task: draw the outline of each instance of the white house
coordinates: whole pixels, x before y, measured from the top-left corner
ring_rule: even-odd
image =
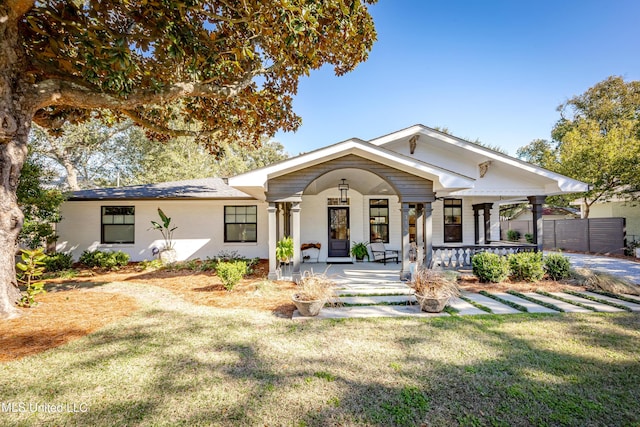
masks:
[[[161,248],[162,240],[158,232],[149,229],[151,220],[157,220],[157,207],[162,208],[176,226],[175,239],[179,259],[212,257],[224,250],[235,250],[247,257],[270,258],[270,277],[277,277],[276,243],[284,235],[292,236],[294,243],[293,273],[295,277],[305,256],[300,247],[306,243],[318,243],[320,248],[311,250],[312,259],[321,262],[348,262],[351,242],[383,241],[388,247],[399,249],[402,277],[408,277],[410,248],[416,243],[418,261],[430,263],[437,248],[486,245],[500,240],[499,204],[523,201],[531,203],[534,217],[536,243],[542,241],[541,209],[546,196],[588,190],[587,184],[549,171],[484,147],[421,125],[416,125],[369,141],[354,138],[230,178],[227,182],[217,178],[118,188],[77,191],[62,207],[63,220],[58,227],[58,250],[72,253],[77,258],[83,250],[121,250],[130,254],[132,260],[152,259],[154,248]]]

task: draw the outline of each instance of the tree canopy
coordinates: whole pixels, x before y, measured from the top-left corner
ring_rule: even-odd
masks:
[[[592,189],[588,192],[573,196],[581,199],[588,217],[589,208],[594,203],[615,197],[619,199],[636,199],[640,197],[640,81],[625,82],[622,78],[612,76],[589,89],[583,94],[573,97],[558,107],[561,117],[555,125],[551,134],[553,140],[535,140],[518,150],[519,157],[548,169],[591,184]]]
[[[256,143],[264,135],[271,136],[278,130],[296,130],[301,120],[292,109],[292,100],[297,91],[299,77],[330,63],[338,75],[348,72],[366,59],[377,36],[367,7],[376,0],[147,0],[135,1],[113,0],[88,1],[70,0],[5,0],[0,2],[0,316],[15,313],[13,303],[19,297],[13,260],[15,243],[23,222],[23,215],[17,202],[16,192],[21,170],[27,156],[28,135],[33,121],[54,133],[61,130],[65,122],[77,123],[89,119],[95,111],[109,111],[113,121],[128,119],[148,129],[148,135],[158,140],[193,134],[215,153],[221,141],[242,141],[246,144]],[[167,126],[178,116],[188,118],[190,129],[177,129]]]
[[[246,140],[257,140],[263,135],[272,135],[277,129],[294,130],[301,120],[291,109],[292,96],[297,92],[298,78],[326,63],[333,64],[337,75],[349,71],[366,58],[375,38],[372,20],[366,8],[357,0],[293,1],[258,0],[248,1],[111,1],[89,2],[53,0],[33,4],[18,23],[24,53],[31,65],[26,77],[38,86],[37,102],[42,105],[34,120],[48,129],[59,129],[65,120],[75,121],[87,118],[90,110],[105,108],[147,127],[156,137],[181,136],[185,132],[165,126],[180,112],[191,120],[200,122],[202,128],[197,134],[215,149],[215,141],[236,139],[239,133]]]

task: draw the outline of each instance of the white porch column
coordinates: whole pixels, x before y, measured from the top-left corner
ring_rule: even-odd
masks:
[[[425,261],[424,261],[426,268],[431,268],[432,261],[433,255],[433,236],[432,213],[432,202],[431,201],[424,203],[424,213],[423,217],[424,221],[425,255]]]
[[[277,271],[276,248],[277,240],[277,210],[276,203],[270,202],[267,209],[268,213],[268,251],[269,267],[268,280],[277,280],[278,276]]]
[[[293,240],[294,251],[293,260],[293,264],[292,279],[297,283],[301,276],[300,272],[301,256],[301,227],[300,210],[301,212],[300,202],[294,202],[291,208],[291,232]]]
[[[405,202],[402,202],[401,207],[401,223],[402,242],[401,249],[402,265],[400,273],[400,280],[410,280],[411,277],[410,268],[409,252],[410,246],[409,221],[409,204]]]

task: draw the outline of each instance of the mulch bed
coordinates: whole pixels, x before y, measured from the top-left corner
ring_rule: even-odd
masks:
[[[6,362],[42,352],[80,338],[115,321],[132,313],[139,307],[135,299],[127,296],[102,292],[95,292],[85,289],[69,289],[50,292],[36,296],[36,301],[40,303],[32,308],[21,308],[21,316],[13,319],[0,321],[0,362]]]

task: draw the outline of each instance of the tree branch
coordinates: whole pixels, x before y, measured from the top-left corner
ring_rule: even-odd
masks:
[[[129,108],[155,104],[162,104],[179,99],[191,97],[214,98],[231,98],[236,96],[251,84],[254,77],[265,72],[264,68],[250,70],[239,80],[231,84],[222,86],[209,83],[197,82],[178,82],[158,90],[135,90],[123,97],[113,94],[103,93],[84,85],[63,80],[51,79],[34,84],[31,96],[37,109],[53,105],[58,105],[90,109],[103,109],[119,110],[124,103]]]
[[[142,117],[134,111],[128,110],[118,110],[124,115],[132,120],[136,123],[152,131],[174,137],[180,137],[215,136],[220,133],[217,131],[193,131],[185,129],[172,129],[158,124]]]

